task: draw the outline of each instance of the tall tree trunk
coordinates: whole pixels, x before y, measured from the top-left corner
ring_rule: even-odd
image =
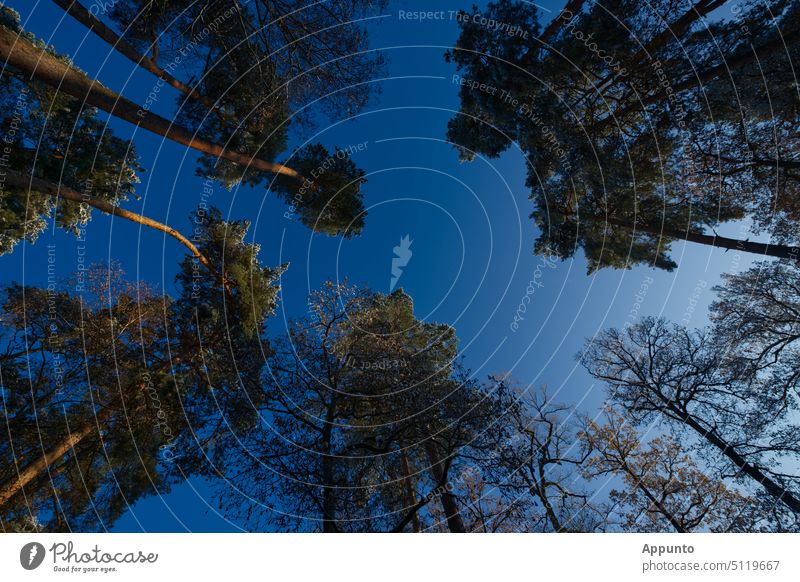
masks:
[[[668,43],[672,39],[677,39],[697,20],[725,4],[728,0],[698,0],[698,2],[691,7],[682,16],[672,23],[667,25],[665,29],[657,35],[644,47],[640,48],[631,60],[634,65]]]
[[[322,493],[323,499],[322,507],[323,519],[323,533],[338,533],[336,522],[335,490],[329,483],[333,482],[332,460],[331,456],[326,454],[322,459],[322,479],[324,484]]]
[[[652,54],[673,39],[677,39],[682,34],[698,19],[725,4],[728,0],[700,0],[680,17],[652,39],[646,46],[640,48],[631,58],[626,61],[628,71],[638,70],[644,67],[643,60],[649,57],[653,59]],[[608,83],[618,78],[619,73],[608,73],[596,86],[596,92],[601,93]],[[588,96],[579,101],[584,101]]]
[[[568,0],[566,5],[562,9],[549,23],[543,32],[537,37],[533,39],[539,46],[535,48],[530,48],[521,58],[518,65],[523,68],[529,67],[538,59],[541,52],[551,50],[553,47],[548,43],[557,33],[562,26],[569,20],[565,18],[566,12],[570,12],[574,15],[581,11],[585,0]]]
[[[676,93],[697,88],[718,77],[728,74],[735,69],[745,66],[762,59],[778,51],[785,51],[787,46],[797,41],[800,32],[800,28],[796,28],[787,32],[780,37],[757,47],[751,47],[752,50],[730,57],[719,65],[700,71],[681,82],[671,85],[671,90]],[[621,111],[611,113],[598,122],[598,126],[613,125],[624,125],[624,120],[627,115],[634,111],[640,112],[645,106],[665,100],[665,95],[659,86],[654,93],[636,98],[636,102],[623,107]]]
[[[326,415],[325,424],[322,434],[324,452],[321,459],[322,479],[323,489],[322,493],[323,533],[334,533],[339,532],[336,523],[336,504],[332,445],[333,425],[336,403],[335,396],[328,408]]]
[[[226,159],[237,164],[263,171],[285,175],[301,181],[306,181],[299,172],[282,164],[265,161],[247,154],[229,150],[220,145],[197,137],[191,132],[154,113],[107,88],[21,36],[4,27],[0,27],[0,58],[29,76],[90,105],[161,136],[206,154]]]
[[[329,455],[324,455],[322,459],[322,470],[323,490],[322,494],[323,498],[322,509],[323,533],[338,533],[336,522],[335,491],[332,486],[327,484],[333,482],[332,459]]]
[[[425,449],[435,481],[443,484],[443,490],[440,496],[443,508],[445,512],[448,528],[453,533],[465,533],[466,529],[460,515],[455,496],[451,492],[447,491],[446,486],[448,482],[446,478],[444,465],[439,456],[435,443],[429,438],[425,443]]]
[[[586,0],[568,0],[563,8],[556,17],[552,19],[548,25],[539,37],[538,41],[545,45],[552,39],[567,20],[565,12],[569,12],[573,15],[577,15],[581,10]]]
[[[675,229],[663,228],[646,223],[634,225],[636,229],[652,235],[678,240],[682,240],[730,250],[736,250],[761,255],[795,260],[800,259],[800,247],[755,242],[714,235],[710,235],[694,231],[682,231]],[[618,227],[633,230],[634,226],[620,219],[597,217],[588,220],[604,221]]]
[[[693,417],[685,412],[680,412],[681,417],[685,424],[693,429],[704,439],[716,448],[738,468],[755,481],[771,496],[785,505],[796,514],[800,516],[800,499],[794,494],[776,482],[757,467],[751,464],[728,443],[712,430],[708,430]]]
[[[401,448],[401,465],[405,498],[405,503],[407,507],[412,508],[417,505],[417,501],[407,453],[405,448]],[[412,518],[412,531],[415,533],[421,533],[421,525],[418,511],[415,511]]]
[[[67,13],[110,45],[115,50],[139,66],[160,78],[173,87],[191,98],[200,102],[210,110],[214,109],[214,104],[191,87],[182,82],[157,65],[155,61],[140,53],[131,45],[96,17],[77,0],[51,0]]]
[[[800,248],[792,246],[753,242],[748,240],[735,239],[716,235],[711,235],[690,231],[686,233],[677,232],[665,233],[668,237],[679,238],[692,242],[732,250],[738,250],[750,253],[780,258],[793,259],[800,258]]]
[[[111,414],[111,408],[106,408],[97,414],[94,420],[84,424],[76,431],[70,433],[48,451],[25,467],[17,476],[0,487],[0,507],[8,501],[23,488],[47,470],[49,466],[53,464],[70,452],[73,448],[85,438],[97,430],[98,426],[107,420]]]
[[[757,47],[751,47],[751,50],[732,57],[719,65],[702,71],[680,83],[675,84],[672,88],[675,93],[697,87],[732,70],[754,63],[778,52],[786,50],[786,46],[794,43],[800,34],[800,27],[793,30],[785,31],[778,38]],[[663,100],[664,96],[658,93],[642,99],[643,104],[647,104]]]
[[[215,278],[220,277],[212,264],[192,242],[176,230],[164,224],[139,214],[128,211],[118,207],[103,199],[85,196],[65,186],[57,184],[12,170],[7,170],[6,180],[9,185],[27,190],[39,192],[58,198],[58,197],[78,203],[84,203],[112,216],[117,216],[163,232],[174,238],[189,249],[199,262],[207,268]]]

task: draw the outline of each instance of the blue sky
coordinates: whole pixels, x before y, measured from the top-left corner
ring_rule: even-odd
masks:
[[[457,86],[452,82],[454,68],[442,56],[459,34],[455,19],[422,23],[399,20],[397,10],[431,10],[429,1],[392,2],[385,16],[371,23],[372,45],[389,58],[387,78],[376,82],[381,92],[367,109],[353,119],[321,124],[302,138],[340,146],[367,144],[352,159],[368,173],[364,192],[368,216],[362,236],[348,240],[317,236],[283,214],[289,209],[263,187],[228,190],[216,185],[211,202],[232,218],[252,220],[251,238],[261,245],[262,261],[267,264],[292,263],[282,280],[281,310],[270,322],[271,333],[280,334],[288,318],[304,315],[307,293],[329,278],[365,284],[377,291],[389,292],[393,249],[406,234],[412,239],[412,256],[398,283],[414,298],[416,315],[426,320],[451,323],[456,327],[467,364],[480,376],[508,371],[525,384],[547,384],[558,401],[578,403],[583,411],[595,410],[602,401],[602,388],[595,385],[573,358],[587,336],[645,315],[660,315],[679,321],[696,301],[689,324],[704,325],[712,288],[722,272],[746,269],[752,258],[692,244],[674,243],[673,256],[679,266],[672,274],[641,267],[627,271],[605,270],[588,277],[583,256],[552,265],[531,254],[536,232],[528,216],[533,208],[524,185],[524,159],[514,150],[495,160],[459,164],[456,151],[444,141],[447,122],[458,108]],[[133,137],[144,167],[138,200],[124,206],[188,231],[188,213],[196,207],[203,191],[202,179],[195,175],[195,153],[115,119],[109,124],[120,136]],[[71,56],[79,67],[134,100],[142,103],[156,79],[117,54],[48,1],[17,1],[7,3],[21,13],[25,28]],[[91,262],[120,261],[129,277],[156,283],[170,293],[183,247],[155,232],[95,213],[87,232],[86,251]],[[143,500],[116,524],[114,531],[223,531],[237,528],[214,513],[205,483],[193,481],[164,496]],[[55,244],[58,273],[66,278],[77,266],[77,244],[73,237],[52,229],[33,244],[20,244],[12,255],[0,257],[1,282],[46,283],[48,244]],[[168,117],[174,111],[174,96],[164,88],[153,110]],[[516,332],[510,326],[529,287],[535,289]],[[456,10],[472,3],[437,1],[435,10]],[[739,225],[727,225],[719,233],[744,238]],[[544,2],[545,12],[561,2]]]

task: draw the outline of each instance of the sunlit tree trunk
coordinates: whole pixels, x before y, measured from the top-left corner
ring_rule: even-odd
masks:
[[[9,481],[0,488],[0,507],[8,501],[16,494],[35,479],[44,473],[48,468],[70,452],[78,444],[85,438],[96,431],[99,425],[108,420],[112,410],[107,408],[96,415],[95,420],[86,423],[77,430],[70,433],[54,446],[19,472],[16,478]]]
[[[191,98],[201,102],[209,109],[213,109],[213,103],[189,86],[179,80],[157,65],[153,59],[141,54],[131,45],[95,16],[80,3],[76,0],[52,0],[63,10],[110,45],[115,50],[139,66],[160,78],[173,87]]]
[[[78,203],[84,203],[107,214],[125,219],[163,232],[174,238],[190,250],[193,255],[216,277],[218,272],[211,263],[193,243],[179,232],[169,226],[139,214],[122,209],[101,198],[87,197],[65,186],[56,184],[42,179],[26,175],[13,170],[8,170],[6,174],[6,180],[9,185],[24,189],[47,194],[57,198],[61,198]]]
[[[288,176],[304,182],[303,176],[293,169],[282,164],[270,162],[242,153],[229,150],[219,145],[200,138],[188,130],[156,114],[111,90],[39,47],[8,29],[0,26],[0,59],[34,79],[47,84],[62,92],[72,96],[84,103],[98,108],[112,115],[148,130],[156,134],[206,154],[225,159],[243,166]]]

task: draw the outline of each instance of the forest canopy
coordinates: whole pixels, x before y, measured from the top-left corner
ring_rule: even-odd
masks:
[[[795,74],[800,48],[800,0],[744,0],[727,12],[724,0],[566,1],[551,14],[525,0],[488,1],[431,19],[409,17],[404,4],[379,0],[285,1],[261,0],[120,0],[105,3],[53,0],[44,7],[0,6],[0,266],[0,532],[99,532],[134,527],[136,511],[158,497],[167,504],[199,483],[206,513],[246,531],[353,533],[800,532],[800,92]],[[64,28],[85,34],[86,50],[71,43]],[[190,192],[199,185],[204,195],[196,205]]]

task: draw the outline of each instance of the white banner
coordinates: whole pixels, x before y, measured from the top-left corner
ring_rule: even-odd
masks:
[[[379,535],[265,534],[7,534],[0,536],[0,580],[19,581],[58,580],[109,580],[114,582],[152,580],[218,581],[247,580],[317,580],[329,582],[436,580],[540,580],[649,580],[800,580],[800,534],[663,534],[554,534],[436,535],[391,534]]]

